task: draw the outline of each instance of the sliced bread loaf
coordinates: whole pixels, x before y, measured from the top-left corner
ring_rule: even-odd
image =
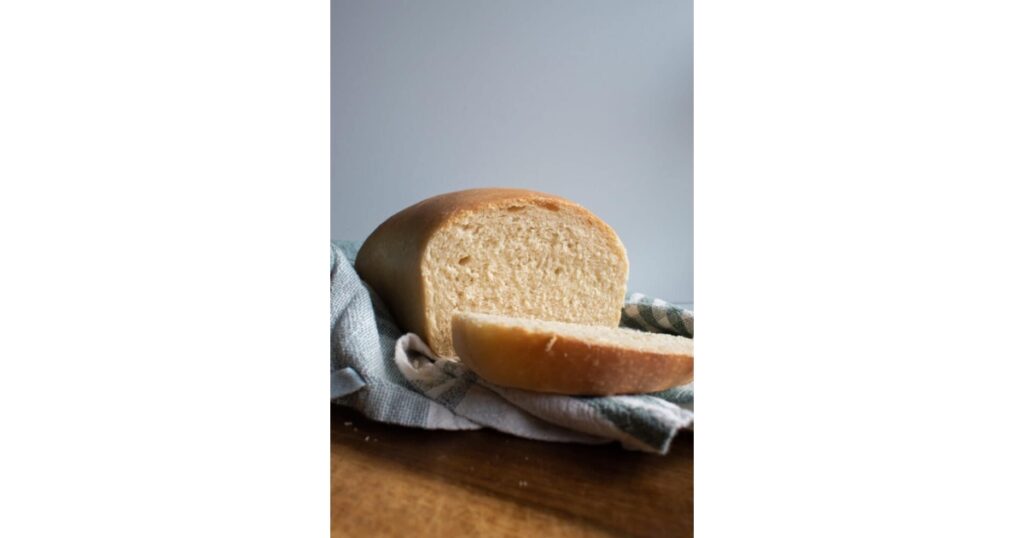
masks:
[[[472,189],[441,195],[422,201],[392,216],[372,233],[358,252],[355,267],[362,278],[381,296],[403,329],[419,334],[439,356],[452,357],[451,318],[453,311],[461,310],[610,326],[617,326],[626,290],[628,264],[624,247],[613,230],[584,207],[556,196],[523,189]]]
[[[693,340],[684,337],[608,327],[593,326],[474,313],[459,312],[452,317],[452,332],[455,350],[462,362],[484,379],[497,385],[534,391],[573,395],[605,395],[652,392],[687,383],[693,380]]]

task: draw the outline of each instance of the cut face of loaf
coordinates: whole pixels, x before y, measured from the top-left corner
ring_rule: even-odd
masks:
[[[693,378],[693,341],[686,337],[641,332],[629,329],[574,324],[471,313],[458,312],[452,318],[454,345],[460,359],[483,379],[497,385],[539,392],[573,395],[603,395],[654,392],[690,382]]]
[[[476,189],[436,196],[397,213],[371,234],[357,255],[356,268],[364,280],[381,296],[403,329],[419,333],[439,356],[455,357],[451,334],[451,316],[458,310],[617,327],[626,290],[628,264],[625,251],[614,230],[591,213],[575,203],[551,195],[516,189]]]

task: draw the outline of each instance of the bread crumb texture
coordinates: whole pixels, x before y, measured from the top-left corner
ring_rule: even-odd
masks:
[[[431,237],[425,247],[421,263],[427,321],[434,351],[443,356],[452,356],[451,317],[456,310],[594,325],[618,326],[628,275],[628,264],[624,247],[612,229],[580,206],[554,197],[548,198],[533,193],[529,196],[514,197],[455,213]]]

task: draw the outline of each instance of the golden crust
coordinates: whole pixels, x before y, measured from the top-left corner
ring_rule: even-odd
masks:
[[[453,343],[460,360],[485,380],[497,385],[539,392],[573,395],[598,395],[631,394],[659,391],[690,382],[693,378],[693,358],[692,343],[682,346],[679,353],[649,353],[609,344],[596,344],[571,336],[542,331],[529,331],[519,327],[495,324],[476,324],[457,314],[452,321]]]
[[[430,239],[439,231],[463,213],[517,204],[554,205],[561,209],[567,209],[584,217],[587,222],[600,229],[622,248],[619,239],[612,228],[579,204],[558,196],[524,189],[500,188],[478,188],[438,195],[419,202],[395,214],[375,229],[361,247],[357,255],[355,267],[361,278],[375,290],[385,303],[401,328],[418,334],[437,352],[443,356],[450,354],[438,349],[437,335],[430,330],[424,281],[423,257]]]

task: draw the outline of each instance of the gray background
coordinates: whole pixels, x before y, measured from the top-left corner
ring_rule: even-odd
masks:
[[[525,0],[496,2],[460,0],[398,1],[345,0],[332,2],[332,150],[331,237],[364,240],[374,227],[393,213],[424,198],[444,192],[479,186],[523,187],[558,194],[583,204],[616,229],[627,249],[631,264],[629,289],[685,304],[693,302],[692,88],[692,3],[688,1]]]

